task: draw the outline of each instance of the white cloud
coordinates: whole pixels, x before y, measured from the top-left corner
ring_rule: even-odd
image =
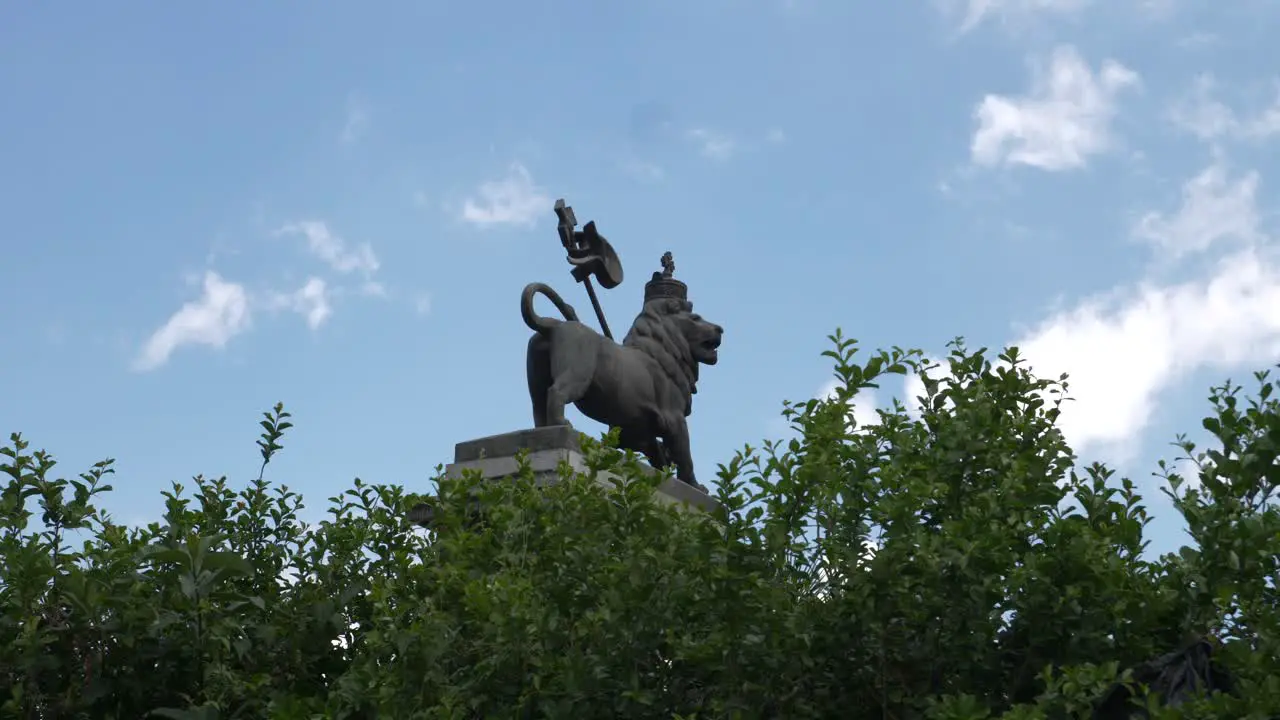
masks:
[[[1067,371],[1070,375],[1068,395],[1076,400],[1065,405],[1059,424],[1076,449],[1102,447],[1124,455],[1134,450],[1133,444],[1149,421],[1160,393],[1192,372],[1203,369],[1229,369],[1272,361],[1280,351],[1280,266],[1274,253],[1276,246],[1257,229],[1257,211],[1250,205],[1238,204],[1244,218],[1219,217],[1234,235],[1253,240],[1203,266],[1207,271],[1200,278],[1166,286],[1149,280],[1083,301],[1075,307],[1053,315],[1017,342],[1038,376],[1050,378]],[[1190,190],[1184,196],[1184,205],[1169,223],[1182,246],[1206,250],[1224,230],[1212,220],[1224,205],[1203,200]],[[1210,169],[1188,183],[1189,188],[1207,185],[1200,179],[1221,171]],[[1240,185],[1223,181],[1219,187],[1229,194]]]
[[[1118,97],[1122,91],[1140,83],[1136,73],[1113,60],[1105,60],[1096,74],[1072,46],[1060,46],[1051,53],[1047,67],[1039,63],[1032,65],[1032,89],[1027,95],[1015,97],[989,94],[976,106],[974,113],[978,126],[971,143],[971,159],[980,166],[1024,165],[1048,171],[1058,171],[1084,167],[1089,157],[1110,149],[1114,142],[1109,126],[1117,113]]]
[[[432,304],[432,298],[430,294],[422,293],[415,299],[414,308],[416,313],[421,316],[427,315],[431,312]]]
[[[209,271],[204,275],[202,297],[186,304],[149,338],[133,366],[142,372],[162,366],[181,345],[200,344],[220,349],[232,338],[248,330],[252,311],[263,309],[274,311],[287,310],[299,314],[313,331],[319,328],[334,314],[332,298],[344,291],[342,287],[333,288],[324,278],[311,276],[299,289],[289,292],[266,289],[250,295],[243,285],[225,280],[215,272]],[[298,236],[306,240],[306,250],[339,274],[361,273],[365,277],[356,290],[362,296],[386,298],[390,295],[387,288],[372,277],[380,267],[380,262],[367,242],[351,248],[322,221],[304,221],[288,224],[275,231],[276,236]]]
[[[329,290],[324,280],[316,277],[310,277],[303,287],[291,293],[273,295],[270,302],[273,307],[289,309],[304,317],[310,329],[316,330],[332,315],[332,307],[329,296]]]
[[[481,227],[488,227],[502,225],[532,227],[538,218],[551,213],[552,201],[549,195],[534,183],[528,170],[521,163],[512,163],[505,178],[482,183],[477,190],[478,197],[467,198],[463,204],[461,219]]]
[[[917,373],[909,371],[903,379],[903,397],[901,401],[906,409],[909,418],[916,419],[920,417],[922,409],[920,398],[925,397],[926,391],[923,378]],[[924,367],[929,368],[928,373],[929,377],[945,383],[950,382],[952,378],[949,363],[926,355],[922,360]]]
[[[737,144],[733,139],[723,134],[702,128],[695,128],[688,132],[689,138],[698,145],[701,154],[713,160],[721,161],[729,159],[737,149]]]
[[[925,383],[918,373],[910,372],[905,377],[903,383],[903,390],[904,396],[903,403],[906,408],[910,418],[915,419],[920,416],[922,407],[920,400],[926,393]]]
[[[1172,259],[1188,254],[1206,251],[1215,244],[1225,240],[1236,240],[1252,243],[1259,239],[1259,218],[1256,201],[1259,178],[1256,172],[1249,173],[1234,182],[1229,182],[1224,166],[1215,163],[1184,184],[1182,192],[1182,206],[1171,216],[1156,212],[1147,213],[1137,223],[1134,233],[1137,237],[1149,241]]]
[[[879,424],[880,418],[877,409],[877,399],[873,389],[862,389],[850,402],[857,428],[864,428]],[[840,385],[839,381],[833,378],[822,387],[817,396],[824,400],[833,400]]]
[[[369,277],[380,268],[380,262],[368,242],[362,243],[353,248],[349,248],[343,238],[332,232],[324,222],[314,221],[302,221],[288,224],[276,231],[274,235],[298,235],[306,238],[308,251],[335,271],[344,274],[358,271]]]
[[[639,180],[647,182],[656,182],[661,180],[665,177],[665,173],[661,167],[656,164],[650,162],[634,159],[622,162],[621,167],[624,172]]]
[[[1221,39],[1217,34],[1201,31],[1192,33],[1183,37],[1176,41],[1176,46],[1186,49],[1197,49],[1206,47],[1217,43]]]
[[[1173,124],[1205,141],[1214,141],[1227,138],[1241,140],[1262,140],[1280,133],[1280,92],[1269,106],[1251,115],[1241,115],[1216,98],[1217,84],[1212,75],[1205,74],[1197,77],[1189,91],[1173,105],[1169,114]]]
[[[1171,17],[1179,10],[1178,6],[1181,0],[1141,0],[1139,3],[1139,9],[1147,18],[1155,20],[1163,20]]]
[[[305,316],[308,327],[314,330],[324,323],[332,313],[332,308],[329,301],[325,282],[321,279],[312,277],[294,296],[295,310]]]
[[[66,327],[58,322],[45,326],[44,331],[45,340],[50,344],[56,346],[61,346],[65,345],[68,339],[68,333]]]
[[[1171,470],[1180,476],[1183,481],[1182,489],[1180,494],[1192,489],[1200,488],[1202,484],[1201,477],[1201,468],[1209,466],[1211,462],[1202,451],[1196,450],[1196,458],[1184,457],[1174,460],[1171,464]]]
[[[185,304],[161,327],[150,336],[133,366],[137,371],[148,371],[163,366],[176,349],[184,345],[204,345],[217,349],[224,347],[229,340],[248,329],[250,322],[249,296],[242,285],[225,281],[216,273],[208,271],[203,278],[203,293],[199,299]]]
[[[347,99],[345,121],[341,136],[341,141],[347,144],[354,143],[362,137],[367,129],[370,119],[370,114],[367,105],[357,97],[352,96]]]
[[[1090,4],[1090,0],[967,0],[964,18],[960,27],[960,33],[969,32],[988,19],[999,18],[1007,21],[1024,18],[1037,14],[1054,14],[1063,15],[1075,13]]]
[[[1220,102],[1213,98],[1214,79],[1208,75],[1201,75],[1196,78],[1191,89],[1173,105],[1170,111],[1170,118],[1175,125],[1204,139],[1213,139],[1233,131],[1237,121],[1232,110]]]
[[[878,538],[868,538],[863,541],[863,552],[861,558],[864,562],[868,562],[874,558],[882,546],[882,540]]]

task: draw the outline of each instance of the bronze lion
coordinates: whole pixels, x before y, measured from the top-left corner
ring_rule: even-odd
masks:
[[[675,465],[677,478],[696,487],[687,422],[699,374],[699,364],[715,365],[724,329],[698,316],[688,300],[667,297],[648,300],[620,345],[579,321],[576,312],[551,287],[539,282],[525,286],[521,300],[521,314],[528,327],[535,331],[527,348],[527,373],[535,426],[570,425],[564,414],[566,406],[572,402],[585,416],[620,430],[619,446],[641,453],[655,469]],[[532,305],[537,293],[548,297],[565,320],[538,316]]]

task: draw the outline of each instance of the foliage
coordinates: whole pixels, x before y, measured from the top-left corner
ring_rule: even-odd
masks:
[[[324,521],[304,526],[300,495],[259,477],[242,487],[200,476],[167,492],[164,522],[129,529],[113,522],[96,506],[112,471],[109,459],[73,480],[54,479],[54,460],[14,434],[0,464],[5,477],[0,507],[0,716],[26,718],[924,718],[958,720],[1088,717],[1098,698],[1118,681],[1134,684],[1133,667],[1198,638],[1209,638],[1238,689],[1172,707],[1134,687],[1154,718],[1264,718],[1280,709],[1280,608],[1277,601],[1280,513],[1275,504],[1280,436],[1276,383],[1262,372],[1250,397],[1231,384],[1213,390],[1207,452],[1180,441],[1199,474],[1194,479],[1160,466],[1173,507],[1184,516],[1194,545],[1157,559],[1144,552],[1148,513],[1133,483],[1099,464],[1081,465],[1056,427],[1067,384],[1033,377],[1014,348],[994,358],[954,342],[945,366],[928,365],[919,352],[893,349],[856,362],[854,343],[836,333],[830,353],[840,385],[834,396],[785,407],[795,438],[741,451],[721,471],[714,491],[726,509],[715,516],[684,512],[654,502],[655,480],[609,442],[586,444],[588,471],[539,488],[526,467],[514,483],[483,483],[476,477],[440,482],[431,534],[408,523],[406,513],[422,499],[397,486],[362,483],[329,500]],[[851,401],[885,377],[919,372],[925,388],[917,410],[897,403],[871,426],[858,426]],[[263,470],[281,448],[290,417],[279,404],[261,421]],[[622,478],[613,488],[596,482],[603,471]]]

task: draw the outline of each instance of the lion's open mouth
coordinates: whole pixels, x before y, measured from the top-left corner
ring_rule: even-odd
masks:
[[[699,354],[703,356],[708,364],[714,363],[718,357],[718,349],[721,343],[721,337],[717,335],[709,338],[699,343]]]

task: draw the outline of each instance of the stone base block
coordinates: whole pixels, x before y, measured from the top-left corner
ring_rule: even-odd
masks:
[[[576,471],[585,472],[586,466],[581,452],[578,431],[568,425],[522,430],[458,443],[455,447],[455,462],[446,466],[446,477],[459,478],[464,470],[478,469],[485,479],[498,479],[514,475],[518,469],[516,454],[523,449],[528,452],[527,459],[538,481],[550,484],[559,480],[558,468],[561,461],[567,461]],[[719,506],[719,502],[704,491],[674,478],[666,478],[657,491],[660,500],[704,511],[712,511]],[[605,472],[599,477],[602,482],[610,483],[614,476]],[[657,472],[644,465],[651,472]]]

